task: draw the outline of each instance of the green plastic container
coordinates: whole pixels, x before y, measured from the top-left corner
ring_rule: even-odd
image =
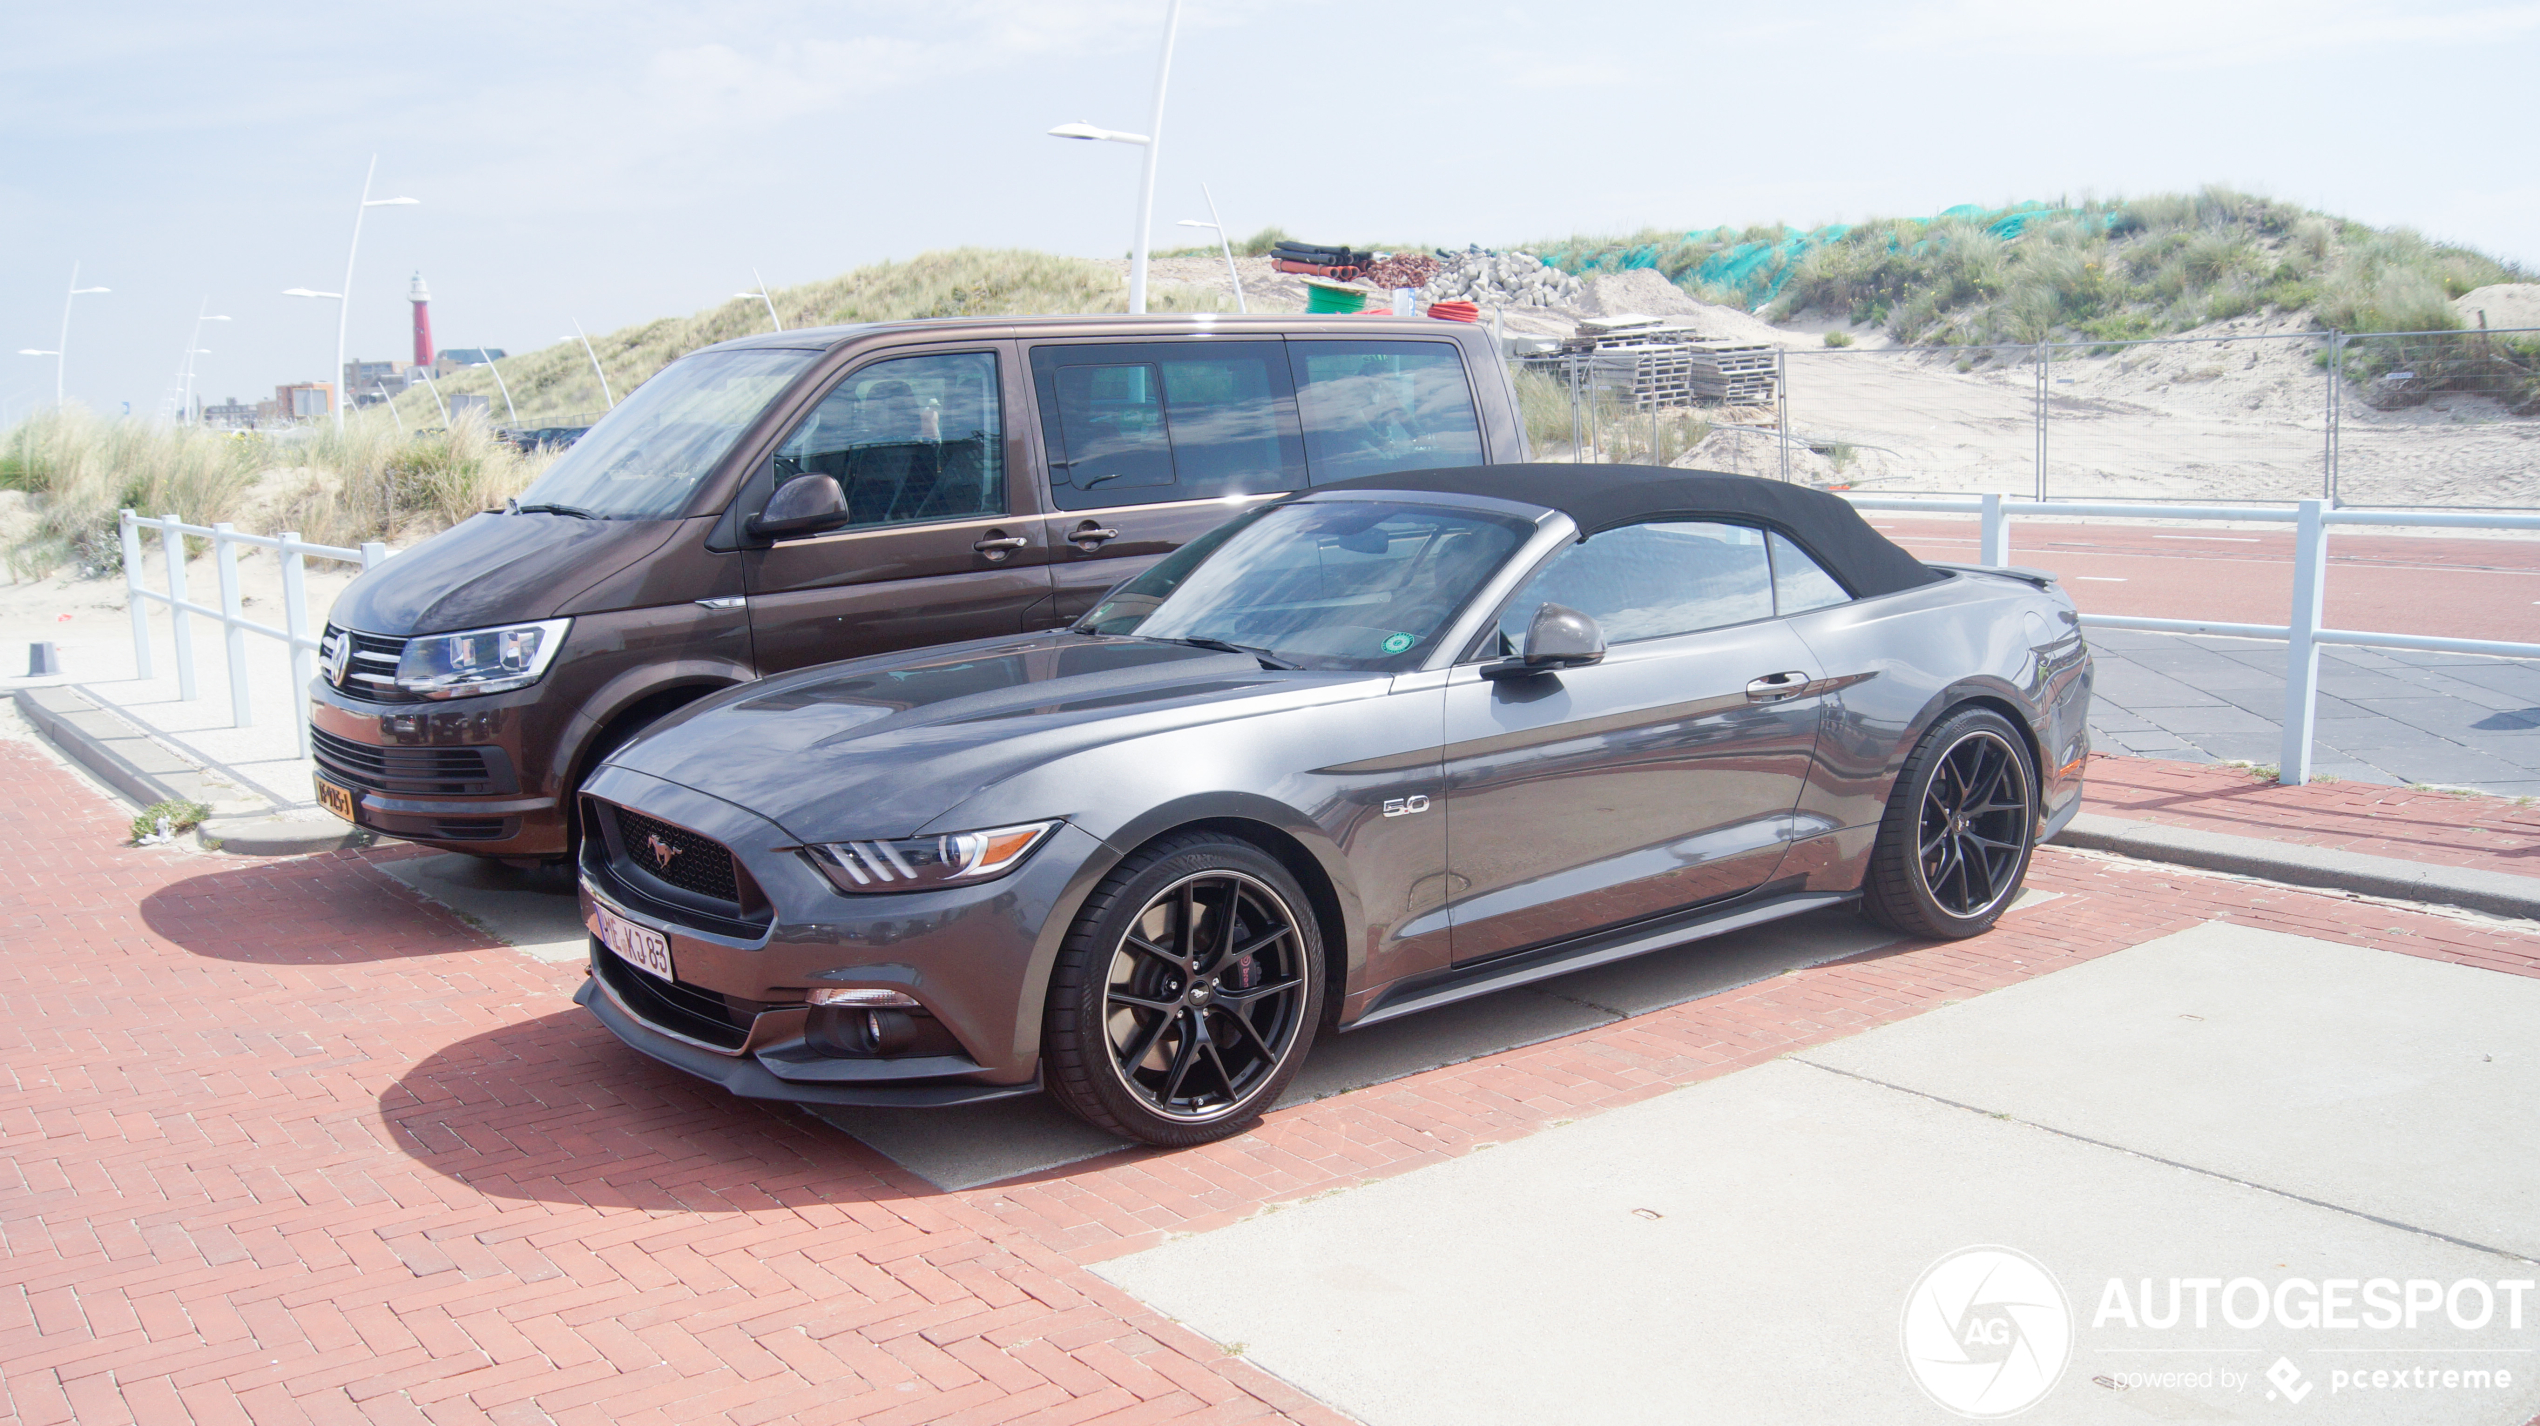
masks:
[[[1332,315],[1357,313],[1363,310],[1368,295],[1365,290],[1307,280],[1308,300],[1307,313]]]

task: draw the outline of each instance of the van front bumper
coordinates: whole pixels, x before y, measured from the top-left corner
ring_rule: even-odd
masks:
[[[311,749],[318,776],[350,793],[358,825],[392,837],[490,857],[555,857],[567,849],[567,824],[554,791],[554,773],[541,749],[552,747],[552,738],[528,725],[544,716],[538,689],[447,702],[378,704],[350,697],[320,678],[310,686]]]

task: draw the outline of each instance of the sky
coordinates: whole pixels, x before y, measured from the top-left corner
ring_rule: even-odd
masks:
[[[780,288],[943,247],[979,244],[1120,257],[1132,242],[1139,150],[1045,137],[1060,122],[1147,130],[1167,0],[716,1],[473,0],[261,14],[190,4],[18,4],[0,9],[0,422],[53,400],[54,360],[15,352],[64,349],[67,396],[97,409],[151,416],[167,397],[204,303],[197,394],[257,399],[282,381],[325,380],[334,360],[336,304],[281,296],[291,286],[338,292],[366,169],[377,158],[373,195],[420,201],[366,210],[348,310],[350,355],[408,356],[407,280],[419,270],[430,284],[438,343],[522,350],[723,302],[761,275]],[[2220,183],[2458,242],[2540,267],[2540,174],[2528,161],[2526,90],[2540,56],[2540,3],[2371,4],[2350,0],[2145,0],[2091,7],[2024,0],[1784,0],[1776,5],[1187,0],[1169,79],[1154,230],[1158,249],[1206,236],[1174,221],[1206,216],[1203,183],[1238,236],[1273,223],[1314,242],[1505,247],[1566,234],[1922,215],[1956,204],[2137,194]],[[75,262],[80,286],[66,349],[58,339]]]

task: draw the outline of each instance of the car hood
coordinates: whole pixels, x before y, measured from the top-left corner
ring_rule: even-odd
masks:
[[[1380,693],[1389,685],[1382,675],[1263,669],[1253,657],[1130,638],[1030,635],[814,667],[725,691],[682,709],[612,755],[610,762],[723,799],[772,820],[805,842],[873,838],[940,830],[927,824],[999,781],[1085,749],[1189,726]],[[1020,815],[1065,815],[1069,808],[1047,808]]]
[[[575,595],[659,547],[682,522],[587,519],[544,513],[502,514],[487,512],[470,518],[365,572],[339,595],[328,618],[337,626],[388,636],[444,632],[550,617]]]

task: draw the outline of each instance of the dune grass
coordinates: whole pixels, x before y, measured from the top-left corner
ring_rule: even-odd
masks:
[[[2377,229],[2267,198],[2210,186],[2200,192],[2084,202],[2052,211],[2007,239],[1987,231],[1986,217],[1867,221],[1797,257],[1765,315],[1779,320],[1812,311],[1884,328],[1902,342],[1952,346],[2165,336],[2228,319],[2272,312],[2347,331],[2449,330],[2461,326],[2449,300],[2487,283],[2529,280],[2512,264],[2402,228]],[[1544,244],[1584,270],[1651,264],[1701,299],[1745,305],[1739,292],[1701,290],[1694,274],[1708,258],[1747,243],[1777,243],[1794,233],[1779,223],[1693,235],[1651,230],[1625,237]]]
[[[260,443],[194,428],[103,417],[76,406],[44,411],[0,433],[0,488],[24,491],[35,501],[33,528],[4,553],[11,578],[35,578],[67,564],[95,574],[119,570],[122,564],[116,511],[127,506],[150,515],[173,514],[192,524],[227,520],[240,505],[261,464]]]

